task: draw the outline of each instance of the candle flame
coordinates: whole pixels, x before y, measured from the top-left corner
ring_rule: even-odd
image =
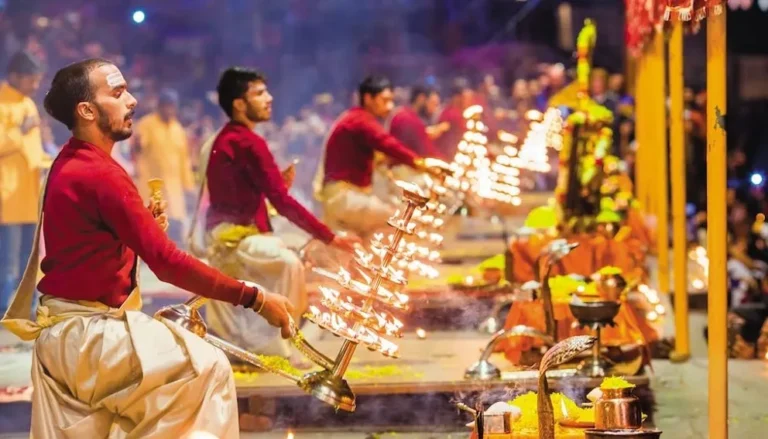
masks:
[[[567,407],[565,403],[565,398],[561,398],[560,401],[560,407],[561,413],[563,418],[567,419],[568,417],[568,412]]]

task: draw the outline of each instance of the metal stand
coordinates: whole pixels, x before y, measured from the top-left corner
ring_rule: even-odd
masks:
[[[538,330],[524,325],[520,325],[507,329],[503,329],[495,333],[481,355],[480,359],[465,371],[465,379],[484,380],[497,379],[501,378],[501,373],[500,369],[490,363],[489,359],[493,352],[496,345],[502,340],[507,338],[525,336],[536,338],[544,342],[545,346],[551,346],[555,343],[552,338]]]
[[[582,327],[588,327],[594,331],[596,341],[592,347],[592,353],[591,357],[581,362],[577,368],[580,375],[591,377],[603,377],[610,373],[611,364],[601,356],[601,331],[604,326],[616,326],[613,320],[618,313],[621,303],[617,301],[597,301],[595,302],[573,302],[569,304],[572,313]]]
[[[601,352],[602,345],[601,344],[601,325],[597,325],[593,328],[596,341],[592,348],[592,357],[581,362],[577,368],[579,374],[591,377],[602,377],[606,376],[606,371],[610,368],[610,363],[602,357]]]

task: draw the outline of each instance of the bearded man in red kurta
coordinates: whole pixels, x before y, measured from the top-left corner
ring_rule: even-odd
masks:
[[[210,195],[210,204],[206,216],[206,227],[211,263],[233,276],[252,281],[285,295],[295,306],[294,318],[300,319],[308,305],[304,266],[295,249],[289,248],[281,237],[274,235],[268,212],[267,199],[277,212],[315,239],[352,254],[357,239],[334,233],[290,195],[284,178],[264,138],[254,132],[256,124],[270,119],[273,99],[268,89],[265,77],[257,71],[231,67],[222,74],[217,88],[220,106],[230,119],[217,135],[212,145],[205,169],[206,185]],[[260,354],[290,357],[295,366],[304,365],[300,357],[292,356],[291,346],[287,341],[280,339],[274,330],[238,307],[222,302],[208,305],[208,325],[221,337],[239,346]]]
[[[73,64],[57,72],[45,100],[46,112],[72,130],[72,137],[63,147],[52,166],[44,192],[42,210],[38,222],[33,253],[12,304],[2,323],[22,339],[35,340],[32,364],[32,436],[42,438],[75,437],[183,437],[202,432],[214,437],[235,438],[239,436],[235,387],[229,362],[223,353],[177,324],[156,320],[140,312],[141,302],[137,279],[139,257],[143,260],[159,279],[202,296],[257,310],[270,324],[281,327],[284,338],[291,336],[290,303],[283,297],[260,290],[218,272],[178,249],[164,232],[168,217],[155,218],[152,212],[162,206],[145,207],[132,179],[110,155],[115,143],[132,136],[134,111],[137,103],[119,69],[108,61],[93,59]],[[34,291],[43,215],[46,253],[42,265],[43,278],[37,286],[42,295],[35,322],[27,318]]]
[[[315,197],[322,203],[326,222],[354,232],[360,236],[367,236],[386,225],[395,208],[385,201],[373,194],[374,153],[379,152],[395,162],[425,171],[423,160],[400,141],[386,131],[380,122],[393,110],[393,94],[391,82],[387,78],[373,76],[365,79],[359,87],[360,106],[354,107],[342,114],[333,125],[326,139],[321,159],[314,183]]]

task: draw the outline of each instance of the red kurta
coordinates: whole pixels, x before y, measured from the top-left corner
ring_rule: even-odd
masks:
[[[453,159],[458,149],[458,144],[461,141],[466,130],[466,123],[463,117],[462,111],[457,107],[450,105],[443,110],[439,118],[439,123],[446,122],[450,125],[450,129],[438,137],[435,142],[436,147],[443,156],[451,160]]]
[[[45,256],[41,265],[44,276],[37,287],[42,293],[70,300],[98,301],[112,307],[120,307],[135,286],[133,273],[136,269],[136,256],[140,257],[161,280],[199,295],[236,304],[251,303],[256,290],[218,272],[177,248],[160,227],[144,204],[133,182],[124,169],[105,152],[95,146],[73,138],[63,147],[50,172],[47,194],[44,203],[44,226]]]
[[[401,107],[392,118],[390,125],[390,133],[397,139],[407,146],[416,154],[423,157],[439,157],[440,155],[426,131],[427,127],[416,112],[411,107]]]
[[[361,107],[356,107],[351,109],[337,121],[328,138],[325,154],[324,171],[324,183],[339,181],[344,181],[359,187],[368,187],[372,185],[374,151],[378,151],[403,164],[412,165],[420,157],[410,150],[397,139],[385,131],[383,127],[375,117]]]
[[[207,212],[207,228],[210,229],[221,223],[226,222],[242,225],[254,225],[262,232],[272,231],[265,199],[269,199],[274,208],[283,216],[318,240],[329,244],[334,238],[334,233],[290,195],[275,160],[264,139],[245,126],[231,121],[220,132],[213,144],[207,170],[207,184],[210,195],[210,206]]]

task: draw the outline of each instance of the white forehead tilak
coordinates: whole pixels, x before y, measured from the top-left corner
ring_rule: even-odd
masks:
[[[107,84],[111,87],[116,87],[125,83],[125,80],[121,72],[117,72],[111,73],[107,75],[106,80],[107,80]]]

